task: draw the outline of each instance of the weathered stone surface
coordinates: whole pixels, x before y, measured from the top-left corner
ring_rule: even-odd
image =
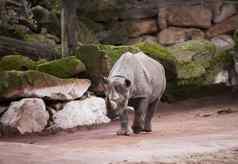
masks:
[[[134,44],[142,42],[149,43],[157,43],[158,42],[157,37],[149,35],[145,35],[137,38],[131,39],[128,41],[128,44]]]
[[[37,97],[49,99],[54,100],[73,100],[81,97],[88,89],[90,85],[90,81],[86,79],[61,79],[48,74],[36,71],[28,71],[24,72],[18,71],[6,71],[0,73],[0,99],[8,99],[26,97]]]
[[[109,30],[99,33],[98,38],[100,38],[99,40],[104,43],[115,44],[125,44],[127,43],[129,38],[133,38],[138,37],[142,35],[145,35],[154,34],[158,32],[158,28],[157,24],[156,19],[144,19],[142,20],[136,20],[126,21],[114,23],[113,22],[111,26],[109,26]]]
[[[215,25],[208,29],[208,31],[206,33],[207,37],[210,38],[220,35],[224,34],[229,33],[237,29],[238,27],[238,15],[234,15],[236,16],[233,16],[220,23]]]
[[[21,55],[11,55],[7,56],[4,56],[0,61],[0,71],[15,70],[24,70],[35,69],[36,65],[36,62],[35,62],[29,58]]]
[[[206,0],[206,4],[205,2],[206,7],[210,9],[212,11],[213,19],[214,21],[214,18],[220,15],[222,6],[224,5],[224,0]]]
[[[40,72],[44,72],[55,76],[57,77],[64,78],[69,78],[74,77],[87,70],[85,66],[80,60],[73,56],[70,57],[67,57],[60,59],[48,62],[46,62],[37,66],[37,68]]]
[[[0,106],[0,116],[9,108],[5,106],[4,106]]]
[[[205,28],[209,28],[211,25],[212,18],[212,14],[210,10],[204,7],[200,6],[189,6],[191,7],[185,6],[175,6],[167,8],[167,17],[168,25],[184,27],[192,27]]]
[[[171,27],[161,31],[158,36],[159,43],[163,45],[172,45],[178,43],[184,42],[188,40],[201,39],[202,39],[206,36],[205,35],[200,29],[190,28],[183,28]]]
[[[215,17],[214,20],[215,23],[220,23],[236,13],[237,11],[236,6],[233,4],[225,4],[222,8],[220,14]]]
[[[212,38],[211,41],[214,45],[215,44],[218,50],[227,50],[231,49],[235,47],[235,43],[232,37],[228,35],[219,35],[219,36]]]
[[[0,120],[1,123],[3,128],[2,133],[4,134],[8,133],[7,129],[10,128],[10,129],[18,132],[21,134],[29,133],[40,132],[45,128],[49,119],[49,114],[46,110],[45,102],[41,99],[35,98],[30,98],[28,99],[23,99],[17,102],[12,102],[8,109],[3,115]]]
[[[78,101],[72,101],[66,104],[65,104],[64,108],[60,111],[59,111],[53,116],[54,124],[53,126],[56,128],[67,129],[76,127],[81,126],[86,126],[102,124],[111,122],[110,121],[110,120],[106,115],[106,107],[104,99],[95,97],[90,97],[86,99]]]
[[[232,61],[232,56],[228,53],[225,52],[227,51],[222,51],[218,52],[214,44],[211,42],[204,40],[194,40],[196,41],[191,41],[176,45],[172,51],[176,55],[179,62],[177,66],[178,74],[178,79],[181,79],[180,84],[184,85],[190,84],[198,86],[205,86],[212,85],[216,82],[217,83],[219,82],[217,81],[224,82],[216,79],[219,77],[220,72],[222,72],[226,71],[226,69],[231,67],[233,62]]]
[[[27,34],[24,36],[24,40],[29,43],[41,44],[46,46],[55,47],[56,47],[56,41],[57,41],[56,37],[51,36],[53,35],[39,34]]]
[[[156,33],[158,30],[157,23],[155,19],[147,19],[143,20],[140,20],[133,22],[130,23],[128,27],[128,31],[129,37],[136,37],[141,35],[146,34]]]
[[[159,7],[158,20],[158,24],[160,29],[162,30],[166,29],[168,25],[167,22],[167,10],[169,10],[165,7],[161,7],[160,9]]]

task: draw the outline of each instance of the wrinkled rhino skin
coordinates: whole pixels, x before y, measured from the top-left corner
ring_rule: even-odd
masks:
[[[130,105],[134,108],[135,112],[134,123],[133,121],[132,129],[134,133],[147,132],[152,132],[151,124],[151,120],[161,98],[165,90],[166,86],[166,80],[164,68],[160,63],[140,52],[136,54],[132,54],[128,52],[121,56],[119,60],[115,63],[109,75],[108,79],[104,79],[106,83],[106,100],[108,107],[109,113],[113,111],[119,114],[120,118],[121,125],[121,129],[116,133],[119,135],[129,135],[130,130],[128,126],[128,110]]]

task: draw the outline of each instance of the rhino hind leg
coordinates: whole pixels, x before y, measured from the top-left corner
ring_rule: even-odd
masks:
[[[140,99],[142,100],[138,100],[137,105],[136,103],[135,114],[134,121],[132,127],[134,133],[137,134],[143,131],[144,131],[145,116],[146,112],[147,109],[149,104],[148,105],[148,100],[146,99]]]
[[[155,112],[158,107],[158,105],[160,101],[158,98],[157,100],[156,100],[150,104],[149,103],[149,107],[147,111],[146,112],[145,120],[144,131],[147,132],[152,132],[152,128],[151,121],[153,116]]]

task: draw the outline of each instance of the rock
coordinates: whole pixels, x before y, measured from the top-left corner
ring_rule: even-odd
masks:
[[[205,62],[206,60],[210,60],[215,54],[216,52],[216,48],[214,44],[207,40],[202,39],[200,40],[193,40],[182,43],[177,44],[173,46],[169,47],[169,51],[175,56],[178,62],[191,62],[195,60],[202,60]]]
[[[221,12],[221,9],[224,4],[224,0],[206,0],[206,4],[205,4],[207,8],[208,8],[212,11],[213,19],[214,21],[214,18],[219,16]]]
[[[31,9],[34,16],[35,21],[36,20],[39,27],[46,28],[49,33],[57,36],[60,37],[61,32],[60,34],[61,29],[60,22],[59,18],[57,17],[55,13],[51,12],[47,9],[39,5],[37,5]]]
[[[151,0],[147,1],[141,1],[133,0],[129,1],[123,0],[119,0],[103,1],[103,3],[96,0],[89,1],[79,0],[78,3],[78,12],[83,14],[98,22],[105,22],[118,20],[133,19],[140,19],[149,18],[153,17],[157,15],[157,11],[158,1]]]
[[[55,76],[61,78],[69,78],[74,77],[87,70],[85,66],[80,60],[73,56],[70,57],[67,57],[60,59],[52,61],[46,62],[37,66],[37,68],[40,72],[44,72]]]
[[[109,27],[108,25],[109,30],[101,32],[98,35],[99,41],[100,41],[106,44],[124,44],[128,43],[129,38],[135,38],[143,35],[147,35],[154,34],[158,32],[158,29],[156,19],[145,19],[141,20],[130,20],[119,22],[112,23]]]
[[[238,30],[238,15],[234,15],[236,16],[233,16],[228,19],[227,19],[224,21],[209,28],[207,32],[206,31],[206,35],[208,38],[212,38],[216,36],[224,34],[229,33],[236,30],[237,28]]]
[[[142,42],[147,43],[157,43],[158,42],[156,37],[154,36],[149,35],[145,35],[137,38],[131,39],[128,41],[128,44],[134,44]]]
[[[94,44],[98,43],[97,36],[96,38],[96,33],[91,29],[83,22],[80,22],[79,20],[79,23],[78,27],[79,25],[78,29],[79,27],[78,34],[78,41],[82,44]]]
[[[135,37],[145,34],[149,34],[158,32],[158,30],[157,23],[155,19],[147,19],[143,20],[139,20],[134,22],[129,22],[128,25],[128,31],[129,37]]]
[[[165,7],[161,7],[160,9],[159,7],[158,19],[158,23],[160,30],[163,30],[167,28],[168,27],[167,20],[167,8]]]
[[[167,21],[168,25],[173,26],[186,27],[190,27],[205,28],[205,29],[210,27],[211,25],[212,18],[212,14],[210,10],[204,7],[200,6],[189,6],[191,7],[183,6],[173,6],[168,8],[167,9]]]
[[[8,110],[4,113],[0,120],[1,123],[5,130],[2,130],[3,134],[7,133],[9,133],[4,131],[8,128],[13,129],[15,130],[13,131],[17,131],[21,134],[38,132],[42,132],[46,126],[49,119],[49,114],[46,110],[45,102],[41,99],[35,98],[29,98],[27,99],[23,99],[19,101],[11,103]]]
[[[229,80],[229,75],[228,71],[222,71],[218,73],[215,77],[214,83],[217,84],[222,84],[220,83],[228,84]]]
[[[212,38],[211,41],[214,45],[215,44],[218,50],[222,50],[222,51],[231,49],[235,47],[235,43],[232,37],[228,35],[219,35],[219,36]]]
[[[178,44],[169,48],[169,50],[176,58],[177,79],[179,80],[181,84],[193,84],[193,83],[197,85],[209,85],[214,84],[215,79],[220,72],[225,70],[223,69],[227,67],[227,65],[231,66],[232,64],[232,56],[223,52],[216,54],[217,52],[215,45],[211,42],[206,40],[191,40],[193,41],[189,41],[182,43]],[[196,79],[197,80],[192,80],[192,79]]]
[[[29,58],[21,55],[11,55],[7,56],[4,56],[0,61],[0,71],[17,70],[28,70],[35,69],[36,65],[36,62],[35,62]]]
[[[55,47],[56,47],[57,43],[56,45],[56,39],[50,36],[51,35],[41,34],[27,34],[24,36],[24,40],[29,43],[41,44],[46,46]]]
[[[9,108],[5,106],[4,106],[0,106],[0,116]]]
[[[236,6],[233,4],[226,4],[222,7],[221,12],[221,13],[214,18],[214,22],[216,23],[220,23],[233,15],[237,12]]]
[[[66,104],[62,110],[55,113],[54,118],[53,116],[54,121],[54,125],[56,128],[67,129],[82,126],[86,126],[102,124],[109,123],[110,119],[106,116],[106,107],[104,99],[95,97],[91,97],[84,100],[76,101],[72,101]]]
[[[166,29],[161,31],[158,36],[159,43],[163,45],[172,45],[178,43],[184,42],[188,40],[201,39],[202,39],[206,36],[205,35],[200,29],[190,28],[184,28],[170,27]]]
[[[10,99],[26,97],[35,97],[44,98],[52,100],[59,100],[64,101],[73,100],[79,98],[87,91],[89,87],[91,82],[86,79],[61,79],[48,74],[36,71],[27,71],[23,72],[19,71],[6,71],[4,72],[0,72],[0,99]]]

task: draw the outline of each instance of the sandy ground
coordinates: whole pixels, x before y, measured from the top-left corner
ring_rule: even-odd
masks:
[[[145,133],[137,135],[125,136],[116,136],[115,133],[119,127],[119,123],[115,121],[105,126],[89,130],[81,130],[69,132],[61,132],[53,135],[41,136],[28,136],[5,138],[0,138],[0,164],[94,164],[148,164],[226,164],[238,164],[238,99],[233,96],[227,95],[193,100],[188,100],[171,104],[161,104],[160,108],[153,121],[153,133]]]

